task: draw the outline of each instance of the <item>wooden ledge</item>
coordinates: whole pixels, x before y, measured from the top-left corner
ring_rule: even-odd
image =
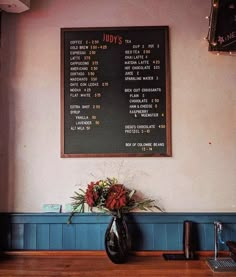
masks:
[[[91,251],[81,250],[73,250],[65,251],[57,250],[59,251],[54,250],[50,251],[35,251],[30,250],[28,251],[24,250],[20,251],[21,250],[17,251],[6,251],[2,253],[3,255],[12,256],[59,256],[57,257],[64,256],[106,256],[106,252],[103,250],[95,250]],[[173,251],[167,250],[169,251],[132,251],[131,250],[130,255],[137,256],[147,256],[160,257],[164,255],[162,254],[181,254],[184,252],[182,251]],[[197,257],[201,258],[214,256],[214,252],[212,251],[196,251],[195,253]],[[219,251],[219,256],[223,257],[231,255],[229,251]]]

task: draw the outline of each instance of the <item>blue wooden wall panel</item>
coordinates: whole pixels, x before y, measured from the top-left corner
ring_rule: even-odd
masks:
[[[204,250],[210,250],[214,248],[214,225],[212,224],[205,224],[203,225],[204,233],[204,241],[203,246],[204,244]]]
[[[75,250],[76,248],[77,239],[76,232],[76,225],[74,224],[63,224],[62,229],[62,246],[64,250]]]
[[[87,245],[87,249],[90,249],[99,250],[100,242],[100,224],[95,224],[95,226],[90,224],[84,224],[86,227],[86,235]],[[86,245],[85,248],[86,250]]]
[[[229,240],[235,240],[236,242],[236,224],[229,224],[230,231]]]
[[[11,235],[11,247],[14,249],[20,249],[18,250],[24,249],[24,224],[12,224]]]
[[[225,228],[224,226],[224,231],[222,237],[223,235],[223,239],[226,243],[227,240],[235,240],[236,228],[236,224],[226,224]]]
[[[141,250],[141,249],[146,250],[154,250],[154,225],[152,224],[141,224],[142,243],[142,248],[138,248]],[[135,244],[134,247],[135,249]]]
[[[212,223],[217,220],[226,223],[236,223],[236,213],[160,213],[132,213],[127,216],[128,222],[134,223],[135,222],[147,224],[162,223],[178,223],[182,224],[185,220],[189,220],[201,224]],[[11,224],[16,223],[34,223],[38,224],[42,223],[46,224],[59,223],[65,224],[68,220],[69,214],[65,213],[57,214],[59,213],[0,213],[0,217],[1,221],[8,220]],[[103,215],[98,215],[94,213],[82,213],[84,214],[75,215],[72,220],[73,223],[86,223],[95,224],[99,223],[108,224],[110,221],[110,216],[102,214]]]
[[[49,250],[49,224],[37,224],[37,228],[36,230],[37,234],[36,243],[36,249],[41,250]]]
[[[129,224],[128,226],[130,233],[132,249],[137,250],[153,250],[154,248],[154,231],[153,224],[142,224],[138,225],[137,223],[133,224]]]
[[[49,227],[49,249],[54,250],[62,250],[63,248],[62,241],[62,232],[63,234],[62,228],[62,224],[50,224]]]
[[[197,249],[206,250],[207,250],[205,246],[206,245],[205,242],[206,237],[205,232],[205,228],[204,224],[196,224],[197,238]]]
[[[98,247],[102,250],[106,249],[105,248],[105,235],[108,224],[100,224],[100,247]]]
[[[100,240],[101,242],[100,233],[100,224],[96,224],[94,227],[93,224],[89,224],[87,225],[87,229],[88,245],[89,249],[100,250]]]
[[[88,242],[87,227],[86,229],[87,225],[85,224],[76,224],[76,246],[75,244],[76,249],[84,250],[88,250],[89,246],[88,247]]]
[[[154,224],[154,249],[159,250],[167,250],[167,239],[166,224]]]
[[[76,249],[84,250],[88,250],[92,249],[96,250],[100,250],[100,224],[76,224]]]
[[[84,214],[76,215],[73,219],[73,224],[67,225],[68,214],[46,214],[42,213],[38,214],[31,213],[21,214],[0,213],[1,236],[0,241],[0,248],[11,250],[76,250],[104,250],[104,235],[107,227],[112,217],[102,214]],[[236,241],[236,213],[174,213],[138,213],[134,214],[130,214],[126,217],[133,245],[133,250],[183,250],[183,224],[185,220],[190,220],[194,222],[194,226],[196,233],[195,240],[197,243],[197,250],[214,250],[214,221],[221,221],[223,225],[223,238],[225,241],[230,240]],[[226,244],[220,246],[220,249],[227,250]]]
[[[166,228],[167,242],[167,249],[173,248],[171,249],[176,250],[182,250],[182,245],[181,241],[182,237],[182,232],[180,235],[179,224],[174,224],[174,223],[172,224],[166,224]]]
[[[37,225],[35,224],[24,224],[24,249],[29,250],[34,250],[36,249],[37,231],[36,233],[37,227]]]

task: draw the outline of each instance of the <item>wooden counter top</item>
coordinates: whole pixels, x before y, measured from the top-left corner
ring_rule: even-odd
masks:
[[[5,277],[10,276],[78,276],[111,277],[120,276],[129,277],[136,276],[175,277],[194,277],[217,276],[219,277],[236,276],[236,272],[214,273],[208,266],[206,262],[206,257],[202,257],[198,260],[190,261],[166,261],[159,255],[153,255],[150,253],[147,255],[131,255],[127,263],[118,265],[111,262],[103,251],[83,252],[59,252],[53,251],[43,252],[24,252],[12,253],[0,259],[0,275]]]

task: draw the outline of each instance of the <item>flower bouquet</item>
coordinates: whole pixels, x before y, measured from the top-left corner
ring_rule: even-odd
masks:
[[[119,184],[117,178],[106,178],[106,179],[93,182],[89,183],[86,190],[80,188],[78,192],[75,192],[75,196],[71,197],[73,199],[72,206],[72,211],[68,221],[70,223],[72,218],[75,213],[84,212],[85,208],[85,204],[87,204],[92,212],[95,207],[100,210],[115,216],[120,217],[122,216],[122,214],[130,212],[131,210],[138,209],[145,211],[151,210],[154,208],[162,211],[162,209],[154,203],[156,201],[149,199],[142,199],[138,198],[134,189],[129,189],[122,184]]]

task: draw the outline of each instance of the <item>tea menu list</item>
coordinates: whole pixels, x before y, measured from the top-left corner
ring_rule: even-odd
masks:
[[[66,29],[62,29],[62,76],[63,84],[62,88],[63,110],[63,154],[71,156],[151,156],[170,155],[170,128],[169,119],[170,115],[169,94],[168,41],[168,27],[154,27],[141,28],[129,27],[123,28]]]

